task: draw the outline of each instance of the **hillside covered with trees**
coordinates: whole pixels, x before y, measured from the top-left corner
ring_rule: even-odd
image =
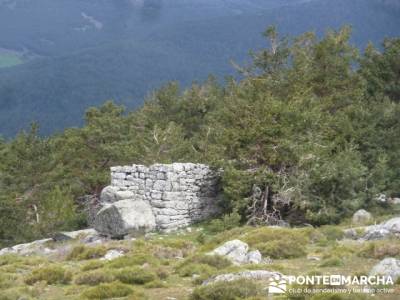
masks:
[[[13,140],[0,142],[0,240],[3,245],[30,240],[62,230],[85,227],[85,218],[80,208],[82,196],[97,194],[109,182],[109,166],[135,163],[142,164],[178,162],[202,162],[223,170],[223,186],[224,198],[221,204],[225,214],[239,214],[243,223],[261,223],[281,217],[293,225],[308,223],[314,225],[335,224],[361,207],[383,212],[386,204],[375,201],[378,194],[395,197],[400,195],[400,39],[386,39],[380,49],[369,44],[363,55],[349,42],[351,30],[345,27],[337,31],[329,31],[322,39],[309,32],[294,38],[281,37],[273,27],[264,32],[269,45],[266,49],[252,53],[252,63],[239,68],[242,80],[228,79],[222,86],[213,77],[201,84],[193,84],[190,88],[182,89],[175,83],[170,83],[151,94],[142,107],[135,111],[127,111],[122,107],[111,102],[89,109],[85,115],[85,125],[81,128],[71,128],[48,137],[39,136],[37,125],[33,125],[30,131],[20,132]],[[256,186],[268,202],[266,214],[259,214],[260,208],[249,212]]]
[[[295,36],[312,30],[321,38],[327,28],[339,29],[343,24],[350,24],[354,30],[351,40],[359,49],[364,49],[369,40],[378,45],[384,37],[397,37],[400,33],[400,9],[396,1],[370,0],[157,0],[0,0],[0,135],[6,138],[12,138],[22,129],[27,130],[32,121],[40,122],[40,134],[49,135],[69,127],[83,125],[82,116],[87,108],[99,105],[110,98],[131,110],[141,106],[149,92],[170,81],[176,81],[186,88],[195,80],[203,81],[212,73],[221,83],[225,75],[236,75],[231,65],[231,61],[242,64],[246,61],[249,49],[261,49],[265,46],[261,34],[264,28],[274,23],[282,33]]]

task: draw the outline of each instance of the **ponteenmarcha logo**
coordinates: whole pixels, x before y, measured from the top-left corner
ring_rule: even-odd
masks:
[[[333,275],[292,276],[281,276],[277,275],[269,279],[268,294],[282,294],[287,292],[288,286],[292,285],[296,285],[300,286],[305,285],[330,286],[334,287],[345,286],[365,286],[384,285],[386,286],[395,285],[391,276],[355,276]]]

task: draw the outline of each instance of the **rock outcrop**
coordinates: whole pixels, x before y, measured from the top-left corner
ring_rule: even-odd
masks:
[[[61,232],[54,234],[53,238],[48,238],[34,241],[29,243],[19,244],[11,247],[0,249],[0,256],[8,254],[15,254],[24,256],[37,255],[42,255],[46,256],[51,255],[58,252],[58,250],[53,248],[56,244],[53,242],[63,242],[57,245],[62,245],[65,241],[75,240],[80,242],[83,244],[90,244],[98,242],[99,243],[103,241],[103,237],[94,229],[85,229],[81,230],[69,232]]]
[[[208,255],[217,255],[222,256],[226,258],[236,265],[245,264],[258,264],[263,261],[261,253],[257,250],[252,251],[248,252],[249,248],[248,244],[243,242],[239,240],[233,240],[225,243],[219,247],[208,253]]]
[[[362,238],[366,240],[373,240],[387,238],[391,236],[396,237],[400,237],[400,217],[396,217],[389,220],[378,225],[374,225],[366,227],[364,236]]]
[[[8,254],[16,254],[24,256],[28,256],[33,254],[37,254],[48,253],[52,250],[46,246],[54,240],[50,239],[43,239],[41,240],[37,240],[30,243],[19,244],[8,248],[4,248],[0,250],[0,256]]]
[[[362,227],[351,228],[344,230],[344,234],[345,238],[349,239],[360,240],[376,240],[383,239],[391,237],[400,238],[400,217],[395,217],[384,222],[380,224]]]
[[[168,165],[156,164],[149,167],[141,165],[111,167],[111,185],[103,189],[100,198],[101,209],[97,214],[93,226],[101,233],[112,236],[123,235],[137,231],[152,230],[171,231],[211,217],[218,213],[217,199],[219,192],[219,174],[205,165],[188,163],[176,163]],[[140,210],[135,212],[138,205]],[[145,215],[140,216],[144,210]]]
[[[395,283],[397,279],[400,278],[400,260],[393,258],[385,258],[372,268],[372,269],[369,275],[372,276],[382,275],[383,276],[390,276],[392,279]]]
[[[83,240],[84,243],[92,242],[96,240],[101,239],[101,237],[98,232],[94,229],[84,229],[82,230],[75,231],[69,232],[59,232],[53,235],[53,240],[56,241],[63,241],[79,239]]]

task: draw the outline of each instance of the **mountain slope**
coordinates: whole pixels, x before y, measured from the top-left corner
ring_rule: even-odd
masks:
[[[168,80],[176,80],[187,86],[192,80],[204,80],[211,72],[220,77],[235,73],[228,61],[244,62],[249,50],[265,47],[261,33],[268,25],[275,24],[282,33],[293,35],[312,29],[322,34],[328,27],[336,28],[348,23],[354,27],[354,43],[363,48],[370,39],[377,44],[386,36],[398,36],[400,31],[400,13],[390,1],[372,0],[359,0],[269,1],[254,0],[244,1],[215,1],[205,0],[193,2],[188,0],[170,1],[124,1],[64,0],[60,1],[40,0],[43,6],[32,0],[16,1],[4,1],[0,12],[0,47],[22,51],[29,54],[23,65],[0,69],[0,134],[10,137],[33,121],[39,121],[44,135],[69,126],[80,126],[83,111],[89,106],[96,105],[108,99],[113,99],[133,109],[141,104],[145,95]]]

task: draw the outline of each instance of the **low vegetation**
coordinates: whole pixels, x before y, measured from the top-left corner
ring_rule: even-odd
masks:
[[[110,283],[104,283],[88,289],[82,294],[83,298],[90,299],[105,299],[125,297],[134,293],[134,289],[128,285],[117,282],[114,282]]]
[[[49,265],[51,266],[41,267],[33,270],[31,274],[30,274],[25,278],[25,282],[30,285],[34,284],[38,282],[43,281],[50,285],[59,283],[62,284],[66,284],[70,282],[72,277],[72,274],[64,269],[63,267],[59,266],[53,266]]]
[[[368,258],[382,259],[385,257],[395,257],[400,258],[400,243],[397,239],[394,239],[390,240],[386,240],[369,242],[362,246],[360,251],[359,254],[361,257]]]
[[[244,239],[250,246],[257,249],[265,256],[276,259],[283,258],[292,258],[301,257],[306,255],[305,248],[297,246],[309,243],[308,230],[306,229],[293,230],[289,229],[263,228],[249,232]]]
[[[212,285],[201,287],[196,288],[189,299],[194,300],[231,300],[252,299],[256,299],[251,297],[266,295],[262,291],[262,287],[258,285],[252,281],[244,280],[240,280],[238,281],[216,283]]]
[[[109,270],[103,270],[105,269],[101,270],[98,270],[87,272],[77,275],[74,281],[76,284],[81,285],[89,285],[93,286],[97,285],[101,283],[106,283],[111,282],[115,280],[115,277],[111,274],[110,274]]]
[[[57,255],[51,255],[47,257],[10,255],[0,256],[0,299],[48,299],[69,300],[117,298],[123,300],[159,299],[174,298],[181,300],[190,299],[236,300],[240,299],[255,300],[265,299],[268,282],[243,280],[232,282],[220,282],[216,284],[201,285],[207,280],[217,275],[248,270],[270,270],[292,275],[306,275],[339,274],[357,276],[367,275],[373,266],[384,257],[398,257],[398,244],[397,240],[366,241],[362,243],[356,241],[337,239],[341,226],[332,226],[328,228],[296,228],[256,227],[244,226],[217,232],[208,229],[209,222],[194,226],[190,231],[183,230],[177,233],[163,234],[156,234],[146,237],[140,237],[133,241],[125,240],[104,242],[103,247],[107,249],[112,248],[124,249],[126,255],[107,262],[98,257],[89,259],[77,259],[75,255],[70,259]],[[285,244],[296,249],[281,249],[282,254],[270,256],[264,263],[248,265],[235,265],[223,257],[206,255],[211,249],[233,239],[237,239],[251,243],[251,249],[256,249],[257,245],[269,245],[268,238],[273,246],[277,242],[294,239],[303,244]],[[355,294],[351,297],[346,295],[306,295],[286,295],[276,299],[326,300],[339,299],[348,300],[353,299],[368,300],[368,296]],[[159,249],[178,250],[172,245],[186,245],[191,254],[185,257],[166,254]],[[70,252],[80,253],[85,252],[74,250],[78,246],[75,240],[52,246],[64,249],[74,245]],[[395,300],[398,294],[379,295],[384,300]],[[204,244],[196,240],[200,232],[209,243]],[[400,285],[396,284],[393,288],[400,294]],[[298,252],[301,247],[301,255],[292,255]],[[156,257],[153,253],[158,253],[160,257]]]
[[[79,245],[74,247],[68,255],[67,259],[70,260],[87,260],[97,258],[99,258],[105,255],[107,251],[107,249],[101,246],[95,247],[88,247],[83,245]]]

